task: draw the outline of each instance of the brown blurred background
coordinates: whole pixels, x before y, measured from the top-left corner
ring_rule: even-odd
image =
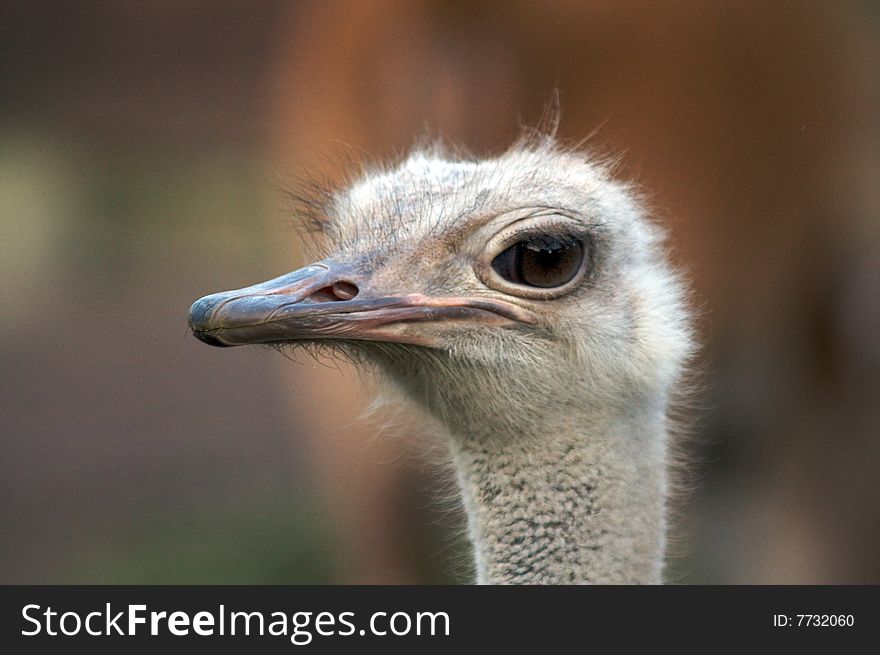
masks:
[[[880,7],[874,2],[628,2],[557,0],[540,2],[168,1],[152,2],[0,2],[0,204],[0,582],[468,582],[469,566],[459,519],[433,506],[434,475],[411,456],[406,439],[383,439],[357,417],[368,397],[351,371],[254,349],[218,351],[195,342],[184,328],[188,305],[203,293],[250,284],[302,264],[300,246],[284,209],[279,180],[316,168],[333,179],[345,157],[388,157],[404,150],[427,129],[485,154],[503,150],[524,123],[536,123],[555,87],[562,97],[561,137],[577,140],[597,130],[594,146],[625,154],[623,174],[642,183],[671,234],[672,256],[690,274],[705,349],[691,450],[696,483],[680,504],[677,553],[669,577],[680,582],[765,583],[880,582]]]

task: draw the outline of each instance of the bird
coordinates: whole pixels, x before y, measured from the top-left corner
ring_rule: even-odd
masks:
[[[686,278],[670,262],[665,231],[651,215],[640,188],[619,178],[616,160],[561,141],[552,133],[531,131],[503,151],[481,159],[437,142],[418,146],[394,163],[367,166],[340,189],[324,188],[299,196],[302,216],[323,247],[313,263],[260,284],[201,297],[190,308],[188,326],[201,342],[220,347],[254,344],[327,349],[376,371],[376,381],[435,425],[449,458],[465,513],[477,584],[661,584],[663,579],[676,432],[672,416],[696,346]]]

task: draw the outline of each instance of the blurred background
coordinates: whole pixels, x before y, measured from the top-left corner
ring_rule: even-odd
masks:
[[[591,144],[624,155],[623,176],[643,184],[671,237],[672,256],[692,280],[702,339],[701,384],[690,446],[696,482],[678,504],[672,581],[734,583],[880,583],[880,6],[875,2],[675,2],[556,0],[533,2],[158,1],[0,2],[0,583],[183,583],[468,582],[471,574],[461,518],[435,506],[435,475],[412,456],[405,439],[384,439],[357,417],[369,397],[349,368],[290,362],[271,350],[206,348],[186,332],[189,303],[206,293],[251,284],[304,263],[281,192],[284,179],[314,170],[334,180],[345,158],[393,158],[427,130],[487,155],[505,149],[525,123],[536,124],[555,88],[562,99],[561,137],[577,140],[599,129]]]

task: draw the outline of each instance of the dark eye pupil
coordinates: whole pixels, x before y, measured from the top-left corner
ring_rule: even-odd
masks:
[[[549,288],[561,286],[573,279],[580,269],[584,259],[584,246],[580,241],[572,239],[563,239],[551,236],[539,236],[518,242],[497,256],[492,263],[493,269],[502,277],[511,282],[541,288]]]

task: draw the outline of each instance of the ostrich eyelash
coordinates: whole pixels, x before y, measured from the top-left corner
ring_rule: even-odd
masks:
[[[572,220],[558,220],[539,225],[532,224],[516,228],[504,235],[498,247],[505,249],[517,242],[528,238],[547,237],[554,238],[567,245],[571,245],[581,240],[587,244],[592,243],[593,233],[591,229]]]

